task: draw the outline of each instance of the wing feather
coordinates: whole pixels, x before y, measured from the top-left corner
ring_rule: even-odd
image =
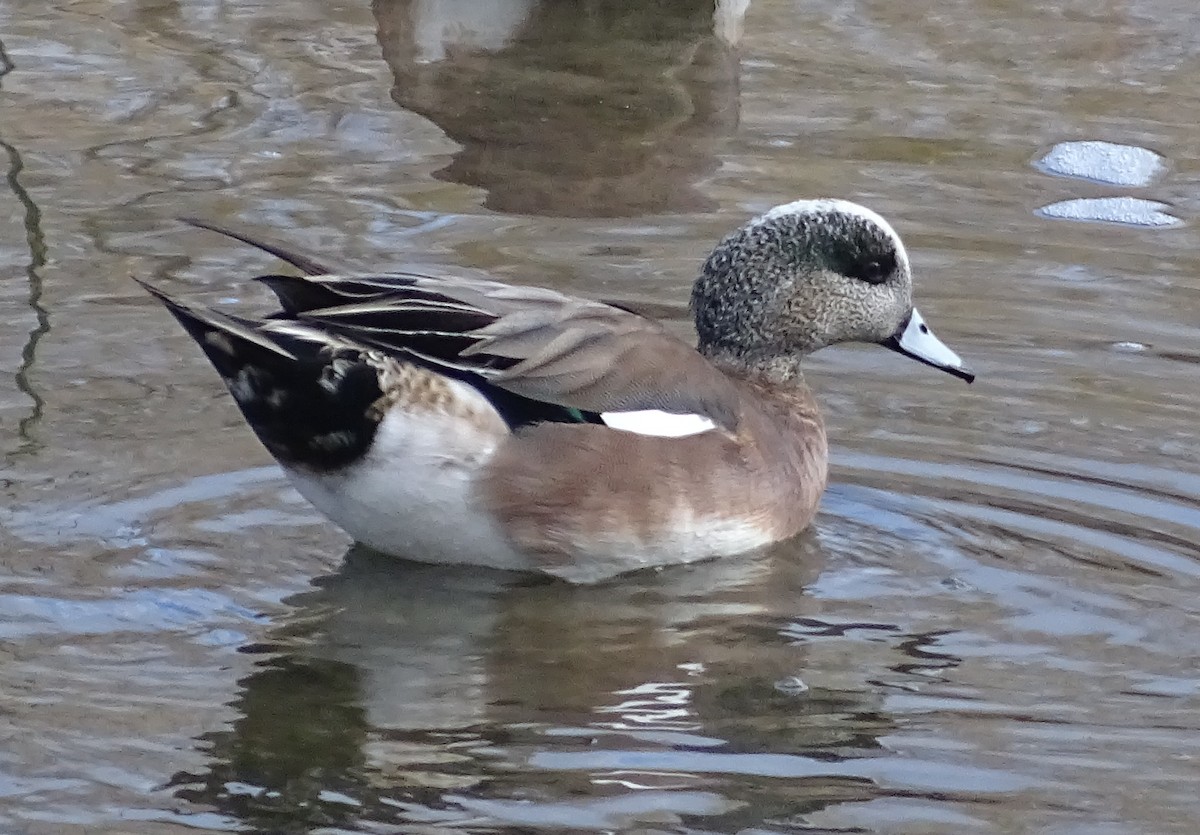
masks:
[[[273,335],[343,347],[361,347],[409,357],[459,375],[477,375],[482,381],[522,397],[592,413],[652,410],[706,417],[728,431],[736,427],[739,396],[736,386],[695,350],[653,320],[623,307],[578,298],[545,288],[509,284],[467,276],[439,276],[413,272],[359,273],[264,238],[210,222],[187,220],[192,224],[230,236],[281,258],[306,273],[302,276],[272,275],[260,277],[276,294],[283,309],[261,323],[235,322],[246,337],[269,343]]]
[[[531,287],[531,293],[504,285],[481,287],[473,282],[462,285],[450,279],[424,279],[417,293],[403,291],[363,304],[325,308],[299,314],[296,319],[377,349],[418,355],[423,361],[477,374],[496,386],[525,397],[590,412],[653,410],[682,414],[698,414],[731,431],[736,425],[738,396],[731,383],[692,348],[655,322],[617,308]]]

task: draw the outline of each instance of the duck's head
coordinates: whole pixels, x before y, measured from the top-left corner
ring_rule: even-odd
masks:
[[[912,305],[912,278],[909,260],[901,239],[886,220],[870,209],[842,199],[802,200],[777,206],[725,238],[709,256],[693,289],[691,301],[702,353],[714,359],[784,378],[799,373],[799,359],[817,349],[840,342],[874,342],[970,382],[975,378],[958,357],[935,336]]]

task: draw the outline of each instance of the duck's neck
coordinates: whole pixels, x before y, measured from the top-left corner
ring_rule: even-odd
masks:
[[[742,357],[707,354],[710,361],[730,377],[744,394],[741,430],[756,441],[752,446],[761,450],[771,450],[772,459],[768,469],[777,476],[780,494],[792,496],[794,506],[810,509],[801,517],[797,517],[797,530],[808,524],[827,480],[828,466],[828,450],[826,434],[817,401],[805,381],[796,354],[748,362]]]
[[[772,387],[807,389],[800,362],[801,357],[795,353],[777,353],[765,354],[735,353],[702,345],[697,348],[712,364],[731,376],[768,385]]]

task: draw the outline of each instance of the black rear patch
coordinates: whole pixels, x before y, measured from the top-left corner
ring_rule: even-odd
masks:
[[[362,457],[373,441],[378,421],[369,408],[382,396],[376,369],[367,362],[361,352],[351,349],[334,349],[285,335],[271,334],[269,339],[281,349],[277,351],[224,327],[160,295],[174,316],[195,339],[224,380],[245,419],[270,453],[283,463],[303,465],[321,470],[338,469]],[[255,323],[224,316],[231,322],[251,329]]]
[[[282,462],[300,464],[320,470],[338,469],[360,458],[372,444],[379,420],[369,408],[381,397],[377,371],[356,352],[344,351],[331,355],[329,349],[318,349],[315,356],[257,364],[243,356],[241,368],[231,377],[214,361],[247,421],[270,452]]]

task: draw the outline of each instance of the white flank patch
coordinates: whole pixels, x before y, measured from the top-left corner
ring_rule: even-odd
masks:
[[[683,437],[700,434],[717,428],[715,424],[710,418],[694,414],[679,414],[650,409],[634,411],[601,413],[600,417],[607,426],[620,430],[648,436],[667,437]]]
[[[435,411],[409,411],[395,407],[383,417],[369,451],[360,459],[333,473],[320,473],[297,467],[283,467],[293,484],[308,501],[358,541],[382,552],[422,562],[483,565],[497,568],[529,570],[532,561],[513,549],[495,521],[477,504],[474,481],[508,431],[497,414],[492,427],[453,414]],[[491,411],[491,406],[475,389],[451,379],[456,402]]]

